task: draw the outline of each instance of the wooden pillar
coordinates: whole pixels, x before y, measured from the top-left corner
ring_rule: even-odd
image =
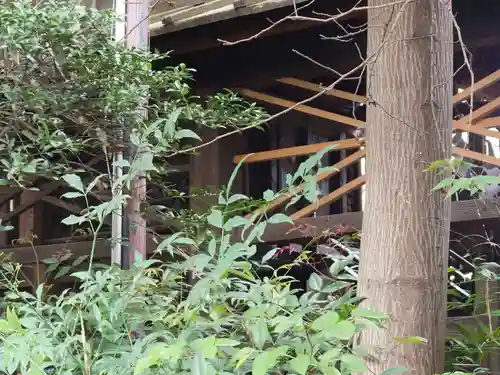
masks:
[[[37,244],[42,240],[43,220],[44,220],[42,211],[43,207],[43,203],[40,201],[35,204],[30,208],[19,215],[19,240],[25,243],[30,243]],[[21,194],[20,201],[20,206],[31,200],[37,192],[25,191]]]
[[[210,207],[217,203],[217,199],[216,190],[219,184],[219,165],[218,161],[219,147],[219,142],[215,142],[203,147],[198,150],[197,154],[191,157],[190,169],[190,208],[196,211],[201,212],[205,211]],[[214,130],[206,130],[200,135],[204,143],[209,142],[215,138],[217,134]]]
[[[190,169],[190,185],[191,189],[190,208],[196,211],[202,212],[207,210],[218,202],[218,193],[223,185],[227,185],[230,177],[236,165],[232,163],[233,156],[242,152],[241,141],[242,135],[234,135],[220,140],[199,149],[196,155],[191,156]],[[204,143],[211,141],[219,134],[216,130],[208,129],[202,132],[201,137]],[[240,192],[241,188],[243,167],[234,182],[231,189],[232,193]]]
[[[4,248],[8,246],[9,244],[9,232],[7,231],[0,231],[0,248]],[[8,212],[9,212],[10,207],[10,201],[7,201],[7,202],[0,206],[0,215],[2,215],[2,216]],[[5,222],[3,225],[7,225]]]
[[[475,290],[476,297],[474,305],[474,314],[477,316],[487,317],[481,320],[486,325],[492,337],[494,332],[499,326],[499,316],[492,316],[492,312],[500,311],[500,281],[496,279],[500,274],[500,266],[495,263],[487,263],[481,267],[483,268],[479,275],[476,275]],[[491,375],[500,375],[500,354],[497,348],[493,348],[491,352],[486,352],[480,362],[481,367],[489,369]]]

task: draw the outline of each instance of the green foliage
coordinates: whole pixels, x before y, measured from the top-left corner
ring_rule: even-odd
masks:
[[[0,371],[11,373],[16,369],[23,373],[42,373],[49,370],[58,374],[154,374],[158,373],[201,374],[245,374],[262,375],[287,371],[302,375],[313,369],[319,374],[349,374],[366,369],[363,359],[353,353],[353,340],[356,334],[367,327],[382,327],[386,316],[356,306],[359,300],[351,286],[344,295],[325,300],[321,298],[323,292],[334,289],[342,272],[334,262],[330,274],[312,274],[309,281],[311,290],[300,295],[294,289],[293,278],[273,272],[266,278],[257,271],[264,265],[254,260],[257,248],[253,240],[259,237],[269,224],[290,220],[282,216],[261,219],[258,224],[239,216],[227,216],[223,209],[214,208],[206,218],[209,225],[202,243],[179,232],[164,239],[158,246],[157,253],[170,253],[169,261],[151,260],[135,264],[132,270],[122,270],[115,266],[92,268],[72,274],[82,282],[78,289],[51,296],[42,284],[33,295],[20,291],[16,276],[20,268],[9,264],[4,264],[3,283],[8,289],[6,314],[0,322],[1,352]],[[236,226],[241,227],[245,233],[243,239],[234,241],[230,230]],[[87,189],[79,180],[66,176],[66,180],[79,191]],[[185,245],[197,250],[195,255],[187,255],[184,250]],[[186,282],[186,274],[195,274],[196,283]],[[236,196],[226,192],[224,200],[228,202],[236,200]]]
[[[0,12],[0,119],[3,125],[0,146],[0,162],[7,179],[22,182],[28,174],[57,175],[72,173],[81,165],[72,160],[77,152],[107,152],[124,142],[117,137],[121,130],[130,135],[124,140],[135,145],[139,154],[131,156],[136,168],[140,168],[148,172],[165,171],[166,155],[177,152],[201,141],[193,130],[200,126],[220,128],[258,125],[266,116],[262,110],[241,100],[233,93],[218,94],[203,101],[192,94],[189,85],[192,71],[183,64],[158,71],[152,69],[153,62],[169,56],[136,49],[128,49],[122,41],[116,41],[110,37],[114,20],[113,14],[84,8],[75,1],[49,0],[34,4],[27,0],[16,0],[3,3]],[[138,107],[148,112],[147,120]],[[131,167],[127,160],[122,167]]]

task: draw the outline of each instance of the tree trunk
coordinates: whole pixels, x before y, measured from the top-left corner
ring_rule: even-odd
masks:
[[[447,272],[450,214],[450,203],[442,193],[430,191],[442,177],[425,170],[430,162],[451,157],[453,45],[453,29],[450,0],[414,0],[383,7],[384,4],[394,4],[394,0],[368,0],[368,5],[372,7],[368,12],[368,69],[367,92],[372,103],[368,106],[367,185],[361,248],[359,295],[367,298],[364,306],[374,310],[388,313],[391,319],[386,330],[369,330],[361,334],[359,343],[371,353],[366,363],[373,375],[393,367],[406,366],[409,374],[428,375],[443,371],[446,322]],[[419,336],[427,339],[429,343],[419,345],[395,341],[393,337],[404,337]]]

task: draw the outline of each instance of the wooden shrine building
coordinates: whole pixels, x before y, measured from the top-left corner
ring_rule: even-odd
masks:
[[[355,70],[339,82],[334,89],[305,104],[295,105],[312,96],[360,64],[366,51],[365,11],[348,12],[341,19],[321,22],[312,19],[353,7],[353,0],[160,0],[152,5],[150,24],[151,47],[163,52],[172,50],[171,57],[165,64],[184,63],[195,70],[193,86],[195,93],[202,96],[230,89],[266,108],[272,114],[287,110],[285,114],[271,120],[263,130],[253,129],[221,140],[201,149],[199,154],[183,161],[171,181],[180,190],[202,189],[210,191],[226,183],[236,163],[250,152],[234,189],[258,199],[268,188],[276,191],[283,188],[286,174],[294,170],[303,159],[330,144],[338,145],[321,160],[323,166],[334,166],[337,171],[321,176],[320,187],[322,195],[318,203],[296,205],[288,210],[296,226],[272,225],[263,238],[269,243],[300,243],[308,238],[321,236],[324,232],[344,234],[361,230],[362,219],[365,151],[352,130],[365,127],[365,81],[362,70]],[[471,86],[470,72],[463,68],[454,76],[456,117],[454,127],[464,142],[454,146],[455,155],[473,160],[478,165],[500,166],[500,38],[497,34],[497,23],[500,18],[500,3],[483,0],[454,0],[453,5],[464,41],[471,53],[476,84]],[[88,254],[91,245],[89,236],[58,223],[69,213],[78,214],[82,208],[60,198],[66,189],[61,181],[44,181],[35,192],[12,188],[1,190],[0,205],[2,224],[11,223],[17,229],[0,234],[0,251],[26,265],[65,252],[78,256]],[[498,220],[500,213],[497,200],[462,197],[452,204],[452,240],[449,247],[458,254],[480,245],[484,252],[494,254],[495,248],[484,243],[500,242]],[[201,210],[211,203],[213,195],[202,195],[180,203]],[[97,243],[96,254],[104,263],[110,259],[110,242],[104,238]],[[462,117],[469,98],[473,90],[475,109],[471,116]],[[112,2],[105,0],[91,0],[87,5],[103,9],[109,8]],[[455,69],[464,64],[462,49],[456,44]],[[270,204],[269,210],[284,209],[286,198]],[[207,131],[201,135],[205,141],[221,134]],[[151,238],[158,223],[151,223]],[[154,200],[161,201],[161,196],[152,196]],[[300,17],[294,12],[300,7]]]

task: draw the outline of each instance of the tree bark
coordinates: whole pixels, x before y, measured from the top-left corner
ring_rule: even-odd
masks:
[[[447,275],[450,215],[450,203],[441,192],[430,192],[442,176],[425,171],[430,162],[451,157],[453,48],[453,31],[451,0],[414,0],[381,7],[395,2],[391,0],[368,0],[368,47],[367,92],[371,103],[367,109],[367,183],[361,247],[359,295],[367,298],[363,306],[377,311],[389,313],[390,319],[386,330],[369,330],[361,333],[359,344],[371,353],[366,363],[370,370],[367,374],[378,374],[389,368],[405,366],[409,369],[408,374],[429,375],[443,371],[446,322]],[[428,339],[428,344],[400,343],[394,337],[419,336]]]

